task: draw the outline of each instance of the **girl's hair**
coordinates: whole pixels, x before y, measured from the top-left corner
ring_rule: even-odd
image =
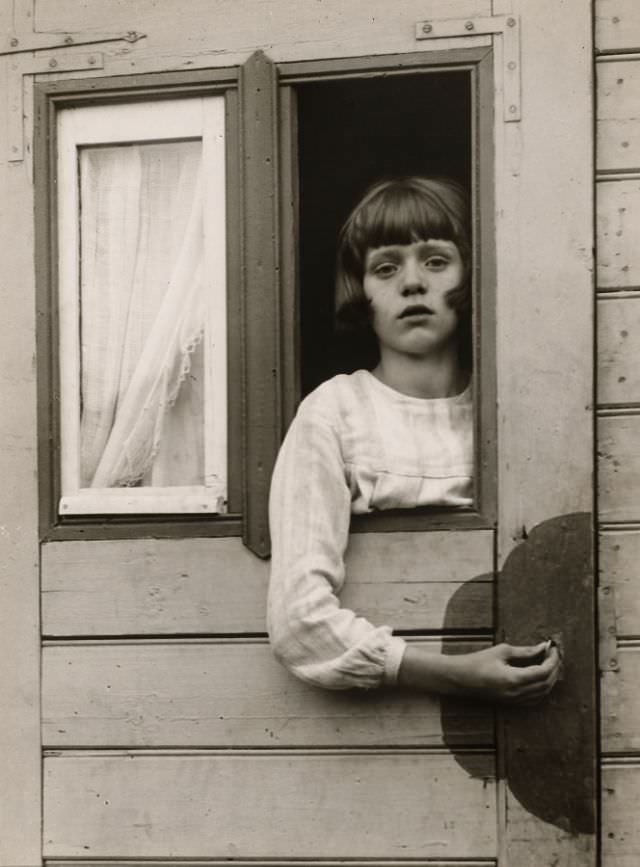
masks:
[[[376,182],[365,194],[346,220],[338,239],[336,287],[336,330],[343,367],[375,366],[379,356],[377,340],[372,328],[370,304],[364,293],[363,282],[367,250],[377,247],[433,239],[454,241],[461,255],[465,275],[461,286],[449,292],[447,301],[459,316],[458,334],[461,366],[471,368],[471,246],[469,234],[469,206],[467,193],[462,186],[452,180],[412,176]]]

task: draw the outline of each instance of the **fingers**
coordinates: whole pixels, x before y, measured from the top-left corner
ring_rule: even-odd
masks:
[[[523,684],[533,684],[543,681],[554,672],[557,678],[560,668],[560,656],[557,648],[553,645],[549,651],[547,656],[541,663],[530,665],[519,670],[518,674]]]
[[[533,703],[543,698],[552,690],[558,679],[561,670],[559,654],[556,647],[552,647],[547,658],[540,664],[517,669],[512,675],[513,679],[508,694],[508,700],[513,703]]]
[[[538,644],[533,646],[524,646],[502,645],[508,653],[508,658],[514,660],[525,660],[529,658],[534,657],[542,653],[548,645],[548,641],[543,641]]]

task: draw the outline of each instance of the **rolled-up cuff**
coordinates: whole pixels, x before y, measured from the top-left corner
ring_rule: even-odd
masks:
[[[383,681],[385,685],[394,685],[397,683],[399,670],[406,647],[406,643],[404,639],[393,635],[390,639],[385,658],[384,673],[384,679]]]

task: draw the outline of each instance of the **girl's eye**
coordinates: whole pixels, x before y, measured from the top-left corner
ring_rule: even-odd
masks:
[[[440,270],[447,266],[448,261],[445,257],[439,256],[430,256],[425,262],[426,266],[432,270]]]
[[[396,264],[389,262],[379,263],[374,269],[375,276],[383,278],[392,276],[396,270]]]

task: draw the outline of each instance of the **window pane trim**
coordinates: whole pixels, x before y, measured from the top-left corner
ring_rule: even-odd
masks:
[[[59,512],[63,515],[83,514],[218,513],[226,511],[227,463],[227,401],[226,220],[225,97],[220,95],[155,101],[95,105],[64,109],[58,113],[57,191],[58,225],[59,334],[61,477]],[[145,144],[193,140],[202,140],[203,197],[203,276],[206,301],[204,399],[204,486],[138,487],[107,489],[81,489],[80,484],[80,260],[78,156],[80,147],[128,143]]]
[[[60,501],[60,510],[62,514],[84,515],[103,514],[186,514],[190,513],[209,514],[220,514],[226,511],[224,488],[192,486],[173,487],[135,488],[105,488],[85,489],[77,494],[62,497]]]

